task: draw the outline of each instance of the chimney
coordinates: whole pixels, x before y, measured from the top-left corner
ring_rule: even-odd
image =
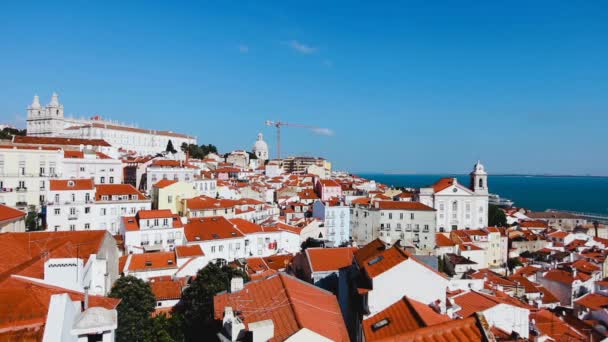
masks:
[[[230,288],[230,292],[233,293],[237,292],[243,289],[243,278],[241,277],[234,277],[231,279]]]
[[[274,337],[274,324],[272,319],[265,320],[251,323],[248,324],[248,330],[252,333],[252,342],[266,342]]]
[[[226,306],[224,316],[222,323],[225,332],[230,335],[230,341],[237,341],[241,337],[242,333],[245,329],[245,326],[241,319],[235,315],[233,310],[231,306]]]
[[[88,290],[89,292],[89,288],[90,287],[86,286],[84,288],[84,309],[83,311],[88,309],[89,305],[89,295]]]

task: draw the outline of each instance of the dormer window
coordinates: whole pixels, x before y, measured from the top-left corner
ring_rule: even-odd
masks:
[[[390,320],[389,318],[385,318],[373,324],[372,325],[372,331],[374,331],[374,332],[380,329],[389,325],[390,324]]]

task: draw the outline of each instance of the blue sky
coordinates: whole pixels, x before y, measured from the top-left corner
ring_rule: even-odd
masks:
[[[321,1],[113,2],[13,1],[0,3],[0,120],[24,125],[25,109],[35,93],[47,104],[53,91],[59,92],[67,113],[82,117],[97,114],[148,128],[167,129],[197,135],[200,143],[214,143],[223,151],[251,147],[258,132],[263,132],[275,154],[275,130],[264,126],[265,120],[281,120],[331,129],[335,133],[330,137],[299,128],[284,128],[284,153],[321,155],[333,161],[336,168],[359,172],[466,173],[479,158],[491,173],[608,174],[607,139],[608,115],[608,8],[607,2],[536,1],[482,2],[454,1],[445,2],[413,1],[392,2]]]

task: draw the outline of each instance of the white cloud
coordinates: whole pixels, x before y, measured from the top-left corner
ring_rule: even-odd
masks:
[[[329,136],[333,136],[334,134],[334,133],[331,129],[325,128],[316,128],[312,129],[313,132],[319,135]]]
[[[296,40],[291,40],[291,41],[287,43],[287,45],[297,52],[304,54],[312,54],[316,53],[318,49],[315,47],[310,46],[302,43]]]
[[[240,44],[238,47],[239,52],[243,54],[245,54],[249,52],[249,46],[244,44]]]

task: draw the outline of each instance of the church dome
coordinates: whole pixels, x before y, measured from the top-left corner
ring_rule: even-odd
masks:
[[[256,156],[261,159],[267,159],[268,157],[268,147],[267,143],[263,140],[263,134],[259,132],[257,140],[254,145],[253,147],[253,151]]]

